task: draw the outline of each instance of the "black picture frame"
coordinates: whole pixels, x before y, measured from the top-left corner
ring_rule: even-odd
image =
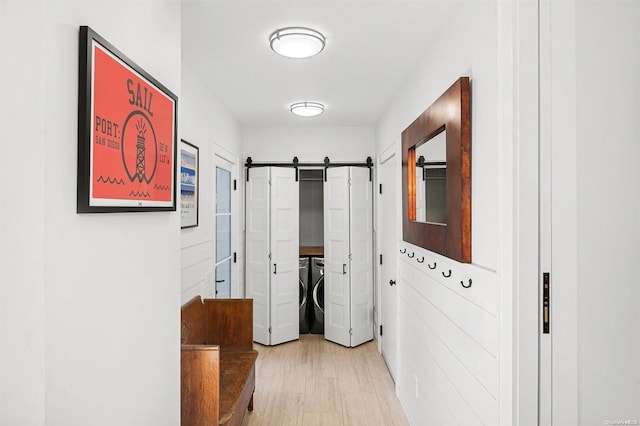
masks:
[[[176,180],[177,120],[178,97],[88,26],[81,26],[79,30],[78,142],[77,189],[77,213],[176,211]]]
[[[181,229],[193,228],[198,226],[199,214],[199,148],[183,139],[181,139],[180,148],[180,201],[181,223]]]

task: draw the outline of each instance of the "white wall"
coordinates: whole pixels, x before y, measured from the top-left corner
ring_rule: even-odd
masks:
[[[498,159],[497,143],[498,129],[498,52],[497,31],[498,19],[496,2],[463,2],[456,9],[421,55],[421,62],[397,94],[376,128],[376,152],[380,153],[392,144],[400,145],[400,133],[436,99],[461,76],[471,77],[472,119],[472,265],[462,265],[403,242],[398,246],[416,254],[412,259],[400,254],[398,284],[398,340],[399,348],[397,392],[411,424],[475,423],[498,424],[498,345],[497,291],[498,183],[497,179]],[[464,292],[459,283],[472,278],[473,288]],[[431,276],[424,266],[428,262],[437,262],[437,268]],[[446,330],[464,330],[464,335],[459,338]],[[414,259],[425,256],[425,263],[417,264]],[[453,275],[448,279],[442,277],[450,268]],[[471,349],[478,357],[465,358]],[[397,216],[402,217],[402,208],[397,206]],[[401,173],[399,163],[397,174],[399,181]],[[471,299],[474,309],[467,309]]]
[[[497,133],[496,102],[497,98],[496,5],[492,2],[465,2],[454,11],[455,19],[448,20],[436,39],[426,47],[421,63],[396,95],[376,128],[376,151],[381,152],[393,142],[400,143],[400,134],[410,124],[435,100],[461,76],[469,76],[471,80],[472,140],[471,150],[472,200],[472,263],[492,270],[496,269],[497,196],[496,191]]]
[[[364,162],[368,156],[374,157],[374,146],[375,136],[373,127],[244,127],[242,132],[243,162],[250,156],[254,162],[290,162],[296,155],[301,162],[322,162],[325,157],[329,157],[331,162],[347,161],[352,162]]]
[[[44,219],[45,215],[44,184],[44,152],[45,136],[43,47],[44,43],[44,2],[3,2],[0,29],[0,54],[2,76],[0,114],[2,127],[0,151],[0,345],[0,424],[14,424],[43,425],[45,417],[45,344]],[[30,28],[30,37],[20,37],[26,27]],[[25,173],[25,164],[31,164],[29,172]]]
[[[175,212],[77,215],[76,206],[78,45],[80,25],[89,25],[180,97],[180,3],[173,1],[134,2],[124,1],[98,2],[67,1],[29,2],[4,2],[2,24],[3,92],[2,115],[10,118],[3,129],[2,180],[16,183],[2,186],[2,200],[11,199],[11,206],[3,203],[2,223],[2,384],[0,423],[10,425],[173,425],[179,423],[179,215]]]
[[[195,296],[215,297],[214,277],[215,273],[215,168],[214,161],[216,154],[235,158],[236,162],[240,162],[240,137],[238,124],[225,108],[216,100],[215,96],[199,79],[187,65],[182,63],[181,132],[182,138],[199,147],[200,170],[199,189],[199,223],[197,227],[181,230],[181,303],[183,304]],[[243,253],[242,246],[244,239],[241,229],[242,185],[238,185],[237,198],[237,226],[232,227],[232,251]],[[241,256],[235,265],[238,269],[232,291],[233,298],[243,296],[243,279],[244,262]],[[242,171],[238,165],[237,170]]]
[[[554,212],[553,235],[552,306],[556,306],[552,324],[556,331],[554,338],[554,420],[561,423],[572,422],[583,425],[600,425],[608,421],[640,421],[640,279],[640,193],[638,189],[640,153],[638,143],[640,104],[640,3],[625,1],[575,1],[559,6],[551,3],[551,82],[557,89],[551,93],[550,113],[552,117],[553,174],[554,211],[560,209],[564,214]],[[570,50],[557,52],[554,46],[563,44]],[[575,70],[575,74],[567,75],[566,68]]]

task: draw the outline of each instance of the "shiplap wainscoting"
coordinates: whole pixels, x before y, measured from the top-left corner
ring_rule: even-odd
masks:
[[[212,259],[213,247],[211,241],[204,241],[188,247],[183,247],[181,251],[181,305],[190,300],[197,295],[204,297],[215,297],[215,293],[213,285],[212,273],[213,257]]]
[[[472,264],[461,264],[401,241],[399,247],[398,313],[399,371],[396,384],[398,395],[410,423],[417,425],[459,424],[464,425],[498,425],[498,363],[497,284],[496,273]],[[464,288],[461,284],[469,285],[469,279],[472,287]]]

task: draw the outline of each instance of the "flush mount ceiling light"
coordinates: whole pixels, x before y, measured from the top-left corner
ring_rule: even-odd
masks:
[[[299,116],[308,117],[316,116],[322,114],[324,110],[324,105],[319,103],[313,102],[299,102],[291,105],[290,109],[292,113]]]
[[[270,35],[270,45],[272,50],[280,55],[290,58],[298,59],[311,57],[316,55],[324,49],[326,40],[323,34],[312,29],[301,27],[288,27],[277,30]]]

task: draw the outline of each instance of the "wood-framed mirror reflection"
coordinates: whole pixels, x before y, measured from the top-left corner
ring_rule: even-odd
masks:
[[[470,162],[471,138],[470,83],[468,77],[461,77],[409,126],[402,133],[403,177],[403,240],[464,263],[471,263],[471,199]]]
[[[415,221],[436,224],[446,225],[447,221],[446,194],[446,132],[443,128],[441,132],[429,139],[428,143],[423,143],[415,148],[416,162],[415,186],[416,200],[416,214]]]

